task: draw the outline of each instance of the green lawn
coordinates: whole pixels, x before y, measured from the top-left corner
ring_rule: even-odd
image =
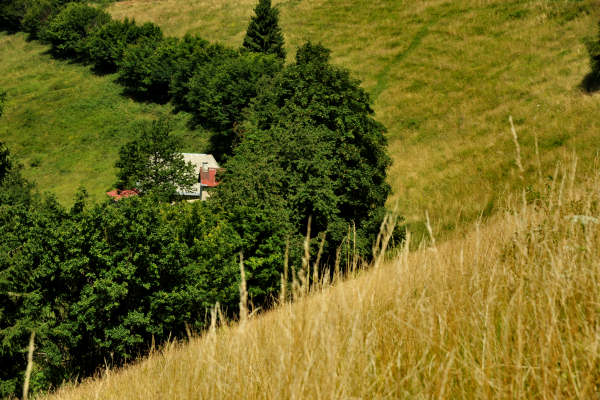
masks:
[[[6,89],[8,96],[4,114],[0,120],[0,140],[6,143],[10,150],[23,165],[25,176],[37,183],[40,190],[53,192],[63,204],[70,204],[78,187],[82,184],[88,191],[92,199],[97,200],[105,198],[104,192],[110,188],[115,181],[115,171],[114,166],[120,146],[132,137],[132,130],[139,121],[151,119],[170,114],[170,107],[136,102],[121,95],[122,87],[114,82],[115,75],[98,76],[91,72],[89,67],[53,59],[47,53],[47,47],[35,42],[26,42],[24,34],[10,35],[0,34],[0,88]],[[204,151],[206,144],[206,135],[186,130],[187,115],[180,114],[173,118],[177,133],[183,137],[188,151]]]

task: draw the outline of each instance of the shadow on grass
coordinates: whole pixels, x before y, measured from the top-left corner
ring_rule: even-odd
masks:
[[[141,92],[133,90],[122,86],[123,90],[121,91],[121,95],[134,101],[139,103],[163,105],[167,104],[170,100],[170,96],[167,94],[158,94],[159,91],[150,90],[146,92]],[[120,84],[118,79],[114,81],[118,84]]]
[[[597,92],[600,88],[600,73],[589,72],[583,79],[579,86],[585,93],[590,94]]]

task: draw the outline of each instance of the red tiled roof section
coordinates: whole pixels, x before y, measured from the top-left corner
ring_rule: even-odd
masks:
[[[218,185],[217,178],[217,174],[220,169],[221,168],[209,168],[205,169],[201,169],[200,172],[200,183],[205,186],[211,187],[215,187]]]
[[[128,189],[122,190],[116,189],[105,193],[111,198],[116,201],[120,200],[122,198],[126,198],[139,195],[139,191],[136,189]]]

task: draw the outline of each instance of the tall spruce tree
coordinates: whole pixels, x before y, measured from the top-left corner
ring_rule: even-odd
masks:
[[[279,13],[278,9],[271,6],[271,0],[260,0],[255,9],[255,16],[252,17],[243,42],[243,47],[253,52],[258,52],[268,54],[273,54],[282,59],[285,59],[286,53],[284,47],[284,41],[282,33],[278,23],[279,17]]]

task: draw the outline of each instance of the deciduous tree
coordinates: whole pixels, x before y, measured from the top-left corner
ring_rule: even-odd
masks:
[[[136,188],[144,194],[152,192],[163,200],[170,200],[176,193],[176,188],[189,189],[197,180],[193,165],[185,162],[181,153],[181,142],[171,134],[169,122],[163,119],[150,123],[146,123],[139,126],[136,138],[122,147],[119,153],[120,157],[116,164],[118,170],[118,188]]]

